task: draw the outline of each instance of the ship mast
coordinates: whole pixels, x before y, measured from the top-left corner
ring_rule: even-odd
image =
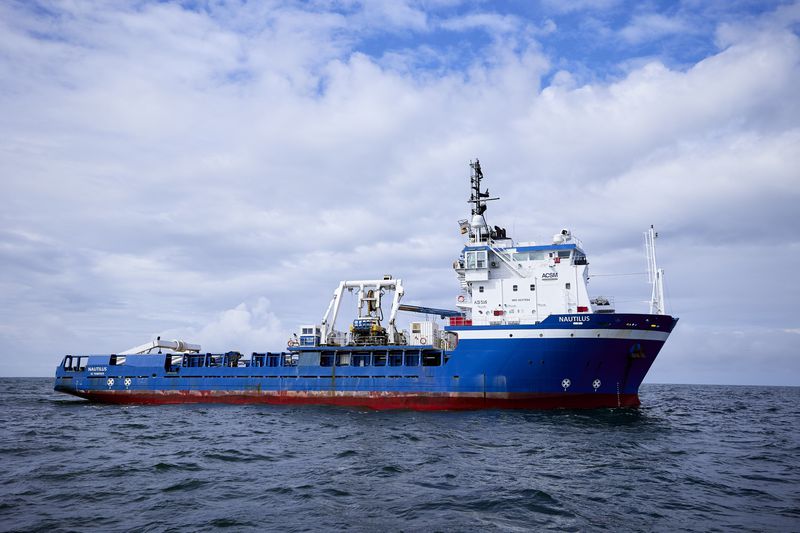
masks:
[[[484,214],[487,209],[486,202],[500,199],[497,197],[491,198],[488,189],[484,192],[481,191],[481,183],[483,176],[479,160],[476,158],[475,162],[470,162],[472,173],[470,178],[471,184],[471,195],[468,203],[473,204],[471,209],[472,219],[470,225],[470,238],[471,242],[480,242],[487,241],[491,236],[491,231],[485,219]]]

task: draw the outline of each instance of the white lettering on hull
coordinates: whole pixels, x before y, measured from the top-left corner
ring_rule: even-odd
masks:
[[[563,316],[559,317],[559,322],[564,322],[579,323],[586,322],[590,321],[590,317],[585,315],[578,315],[574,316]]]

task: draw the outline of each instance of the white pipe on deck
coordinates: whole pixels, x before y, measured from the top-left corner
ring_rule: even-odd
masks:
[[[118,355],[131,355],[148,353],[153,350],[163,348],[172,350],[176,352],[192,352],[197,353],[201,350],[201,346],[197,344],[193,344],[180,340],[165,341],[158,338],[155,340],[118,353]]]

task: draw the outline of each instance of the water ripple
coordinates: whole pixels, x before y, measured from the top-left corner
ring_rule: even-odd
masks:
[[[50,379],[2,379],[0,403],[0,530],[61,531],[238,531],[401,530],[460,531],[601,530],[770,531],[797,530],[800,517],[800,432],[800,388],[644,385],[642,409],[530,412],[378,412],[330,407],[181,405],[153,407],[93,405],[52,393]]]

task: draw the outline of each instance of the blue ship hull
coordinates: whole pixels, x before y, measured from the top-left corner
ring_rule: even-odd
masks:
[[[671,316],[630,314],[588,314],[580,315],[554,315],[537,325],[453,326],[446,328],[459,334],[459,343],[453,351],[442,351],[429,346],[336,346],[298,347],[282,353],[255,354],[243,361],[239,353],[177,355],[173,354],[137,355],[124,357],[112,355],[66,356],[56,371],[55,390],[102,403],[294,403],[347,405],[381,409],[576,408],[638,406],[638,388],[677,321]]]

